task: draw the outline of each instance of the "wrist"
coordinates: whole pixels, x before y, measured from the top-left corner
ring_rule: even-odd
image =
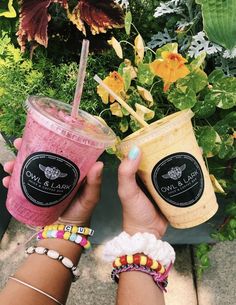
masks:
[[[73,261],[74,264],[78,264],[79,260],[83,250],[83,248],[79,245],[67,240],[59,239],[44,239],[39,241],[38,240],[37,246],[48,248],[48,249],[57,251],[58,252],[62,255],[69,258],[69,259]]]
[[[57,224],[59,223],[63,225],[74,225],[84,227],[89,227],[90,225],[91,219],[75,219],[68,217],[59,217],[57,221],[53,224]]]
[[[149,233],[155,235],[155,236],[157,239],[161,239],[162,237],[160,233],[154,228],[148,228],[143,226],[129,225],[123,225],[123,231],[124,231],[130,235],[132,236],[137,233]]]

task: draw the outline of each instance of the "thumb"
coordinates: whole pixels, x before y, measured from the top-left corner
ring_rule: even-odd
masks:
[[[139,148],[137,146],[133,146],[129,153],[127,158],[123,160],[122,161],[119,167],[118,172],[118,193],[121,200],[122,202],[125,198],[125,201],[138,195],[140,191],[140,189],[136,182],[136,173],[138,169],[141,159],[141,152]]]

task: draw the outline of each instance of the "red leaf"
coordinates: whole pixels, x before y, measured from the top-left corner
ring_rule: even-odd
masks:
[[[85,34],[84,22],[89,25],[92,33],[95,34],[102,32],[106,32],[109,28],[123,27],[124,23],[124,17],[123,12],[120,6],[116,4],[111,0],[98,1],[94,0],[80,0],[71,13],[69,12],[67,0],[21,0],[20,19],[19,29],[17,33],[18,37],[18,41],[23,52],[27,41],[34,41],[46,47],[48,43],[48,23],[52,17],[48,13],[48,8],[52,3],[59,2],[67,11],[69,19]]]
[[[51,18],[47,11],[50,4],[54,2],[58,2],[66,6],[68,2],[65,0],[22,0],[21,3],[20,16],[20,20],[19,29],[17,33],[18,37],[18,41],[21,47],[22,51],[24,51],[26,42],[34,40],[43,46],[47,47],[48,41],[48,37],[47,33],[48,23]]]
[[[102,32],[106,32],[110,28],[116,28],[124,26],[124,15],[121,7],[110,0],[97,1],[95,0],[81,0],[78,4],[79,9],[80,13],[80,18],[89,25],[92,33],[95,34]]]

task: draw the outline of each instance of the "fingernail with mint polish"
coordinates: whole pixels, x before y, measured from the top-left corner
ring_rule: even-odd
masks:
[[[128,157],[129,160],[136,160],[140,152],[139,148],[137,146],[133,146],[129,152]]]

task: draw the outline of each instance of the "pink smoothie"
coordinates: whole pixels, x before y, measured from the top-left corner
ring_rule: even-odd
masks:
[[[92,116],[85,112],[80,110],[77,119],[71,118],[70,114],[71,110],[71,106],[48,98],[36,97],[30,97],[27,102],[28,112],[27,119],[22,144],[17,156],[16,161],[9,188],[7,200],[7,209],[16,219],[26,224],[36,226],[41,226],[52,223],[56,220],[66,208],[72,199],[89,170],[106,148],[113,145],[115,140],[115,136],[111,129],[105,126]]]

